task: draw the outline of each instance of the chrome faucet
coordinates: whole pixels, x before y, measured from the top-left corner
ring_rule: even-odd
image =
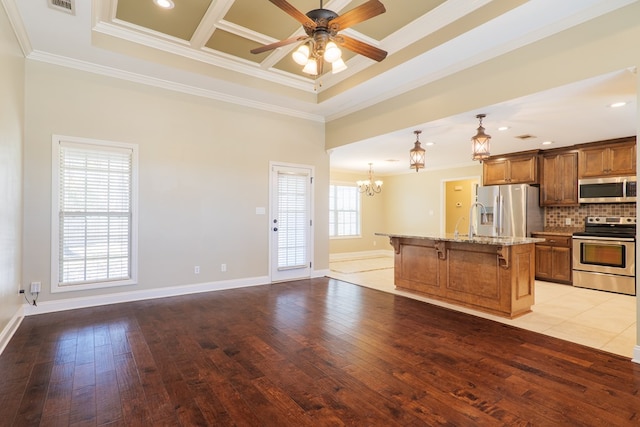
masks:
[[[458,228],[461,221],[464,220],[464,217],[460,216],[455,225],[454,232],[454,238],[458,238],[459,237],[459,233]]]
[[[473,211],[476,206],[480,207],[481,211],[481,222],[486,222],[486,216],[487,214],[485,206],[481,203],[476,201],[471,205],[469,213],[469,229],[468,236],[471,240],[477,233],[477,228],[475,230],[473,218],[474,220]]]

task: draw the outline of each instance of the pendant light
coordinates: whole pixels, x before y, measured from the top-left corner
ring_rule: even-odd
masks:
[[[479,126],[477,130],[477,134],[471,138],[472,144],[472,160],[479,160],[481,164],[483,160],[487,159],[490,155],[490,142],[491,136],[484,132],[485,129],[482,125],[482,120],[487,114],[479,114],[475,117],[479,119]]]
[[[419,137],[420,133],[421,135],[421,130],[415,130],[414,133],[416,135],[416,139],[415,143],[414,148],[410,150],[410,169],[415,168],[416,172],[425,167],[425,149],[421,148]]]

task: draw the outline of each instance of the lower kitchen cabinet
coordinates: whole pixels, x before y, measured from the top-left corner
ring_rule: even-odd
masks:
[[[539,238],[544,238],[545,242],[536,243],[535,248],[535,278],[539,280],[549,281],[568,284],[572,284],[572,241],[570,236],[564,236],[539,232],[541,233],[532,233],[532,237]]]

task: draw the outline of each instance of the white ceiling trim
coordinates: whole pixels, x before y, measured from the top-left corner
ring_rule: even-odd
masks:
[[[198,51],[185,46],[184,40],[180,45],[160,40],[151,36],[116,25],[105,22],[100,22],[94,26],[93,30],[97,32],[126,40],[163,51],[185,57],[194,60],[265,80],[270,81],[290,87],[312,93],[315,91],[312,83],[293,78],[290,74],[274,76],[259,67],[259,65],[251,61],[242,60],[238,58],[233,61],[224,57],[221,53],[204,47]]]
[[[0,0],[7,14],[12,27],[20,45],[22,51],[25,57],[30,54],[33,50],[32,46],[22,19],[15,2],[11,0]]]
[[[164,89],[211,99],[284,115],[322,123],[326,122],[323,117],[298,110],[281,107],[266,103],[226,94],[220,92],[155,78],[114,68],[87,62],[39,51],[33,51],[26,59],[42,62],[128,81]]]

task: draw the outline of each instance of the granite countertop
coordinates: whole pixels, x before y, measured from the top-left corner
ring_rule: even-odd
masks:
[[[544,242],[545,238],[517,237],[502,237],[480,236],[475,236],[471,239],[465,235],[444,234],[436,235],[410,235],[386,233],[375,233],[375,235],[380,236],[403,238],[419,239],[443,241],[492,245],[511,246],[515,245],[528,244],[540,242]]]
[[[562,236],[572,236],[574,232],[580,232],[585,230],[583,228],[573,227],[552,227],[548,228],[545,228],[544,231],[534,232],[537,233],[542,233],[551,235]]]

